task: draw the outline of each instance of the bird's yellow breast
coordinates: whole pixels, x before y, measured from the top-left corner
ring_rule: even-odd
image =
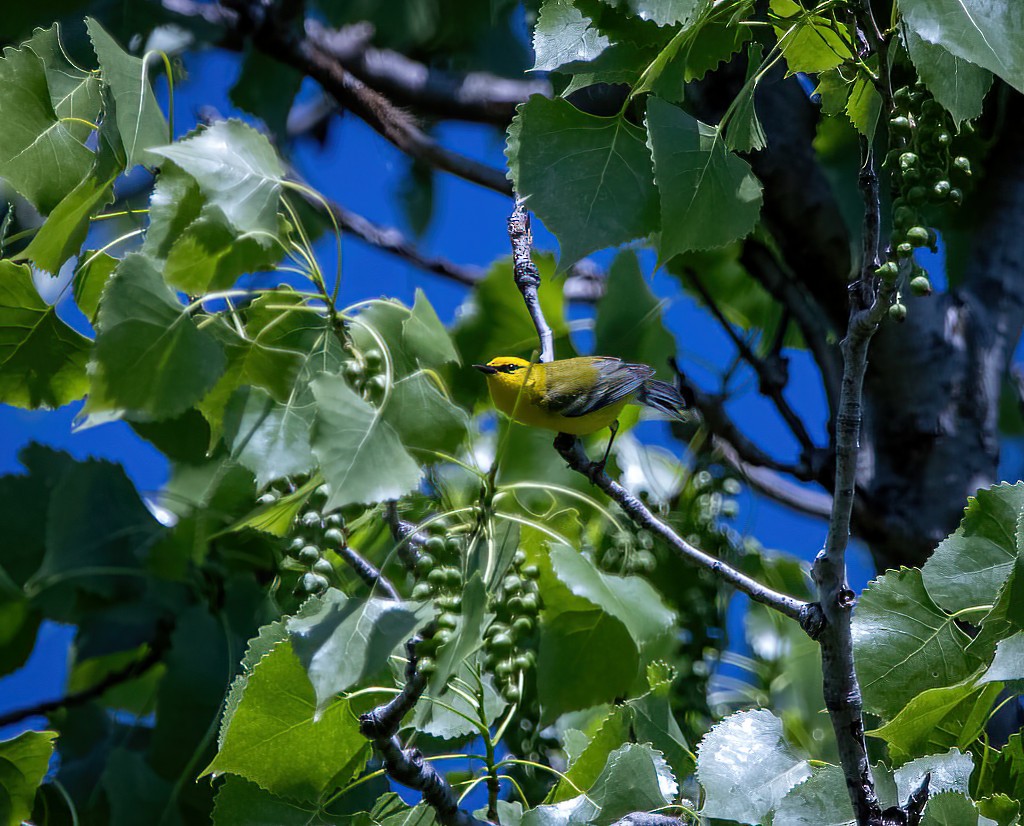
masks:
[[[581,416],[571,417],[547,411],[543,405],[547,378],[545,365],[533,364],[528,368],[512,373],[496,373],[487,376],[488,387],[495,407],[522,424],[575,435],[587,435],[605,428],[617,419],[628,399],[620,401]]]

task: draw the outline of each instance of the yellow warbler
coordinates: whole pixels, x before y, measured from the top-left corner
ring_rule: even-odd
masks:
[[[608,426],[613,431],[601,466],[607,458],[618,427],[618,415],[627,403],[642,404],[680,419],[687,403],[671,384],[652,378],[656,370],[646,365],[624,362],[616,358],[599,356],[571,358],[544,363],[532,363],[517,357],[501,356],[474,367],[486,374],[491,397],[497,408],[522,424],[575,435],[591,434]]]

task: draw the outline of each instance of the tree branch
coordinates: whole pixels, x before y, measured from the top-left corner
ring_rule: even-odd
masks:
[[[802,448],[804,464],[810,464],[818,451],[810,436],[802,419],[797,415],[783,395],[783,391],[788,383],[788,361],[778,353],[769,359],[759,358],[745,340],[739,336],[703,283],[695,270],[687,269],[688,276],[704,302],[720,325],[725,331],[742,357],[757,374],[760,393],[770,399]],[[785,324],[780,329],[780,340],[785,331]]]
[[[414,708],[427,686],[428,678],[417,670],[418,658],[415,646],[424,639],[417,634],[406,643],[408,660],[405,673],[406,682],[400,693],[390,701],[360,716],[360,732],[371,741],[382,757],[385,771],[395,781],[422,793],[424,801],[434,809],[438,822],[445,826],[485,826],[459,807],[454,792],[445,778],[426,760],[417,748],[404,749],[397,735],[403,718]]]
[[[529,313],[537,331],[540,343],[539,363],[551,362],[554,358],[553,333],[543,314],[538,295],[540,280],[539,272],[532,260],[532,233],[529,213],[525,209],[523,201],[517,198],[514,209],[508,220],[508,232],[512,247],[514,276],[515,283],[522,294]]]
[[[402,519],[398,511],[397,502],[390,499],[385,505],[384,518],[390,529],[393,537],[398,544],[397,551],[399,557],[410,571],[414,568],[425,541],[420,535],[416,533],[414,525]]]
[[[516,80],[482,72],[456,74],[428,67],[396,51],[372,48],[373,26],[365,22],[330,31],[312,22],[306,30],[325,52],[331,55],[351,74],[400,105],[411,107],[438,117],[491,124],[504,128],[514,116],[516,106],[524,102],[533,94],[552,95],[551,84],[546,80]]]
[[[162,620],[158,625],[156,635],[145,654],[137,660],[131,662],[122,668],[111,672],[92,686],[53,700],[45,701],[0,715],[0,728],[13,724],[34,716],[47,715],[62,708],[67,708],[82,705],[101,696],[112,688],[140,677],[161,661],[169,646],[172,623]]]
[[[382,575],[381,571],[356,551],[349,546],[346,540],[335,550],[338,554],[353,570],[362,581],[370,587],[371,591],[376,588],[382,591],[388,599],[395,600],[401,599],[398,592],[388,578]]]

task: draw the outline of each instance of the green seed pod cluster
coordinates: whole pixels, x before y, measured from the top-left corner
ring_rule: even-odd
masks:
[[[413,600],[433,600],[441,612],[436,620],[433,635],[424,635],[423,641],[416,647],[420,657],[418,671],[428,677],[436,668],[434,657],[439,647],[453,639],[457,628],[462,606],[462,593],[464,584],[463,567],[464,541],[458,536],[443,537],[435,532],[446,529],[442,522],[432,527],[434,532],[425,542],[416,561],[415,570],[416,583],[411,594]]]
[[[485,631],[484,648],[484,666],[494,677],[504,699],[512,704],[521,701],[520,675],[535,665],[535,654],[522,644],[533,635],[541,605],[537,580],[540,573],[537,565],[527,564],[523,551],[516,551],[512,564],[491,602],[496,617]]]
[[[897,261],[909,261],[913,293],[925,296],[932,291],[927,274],[913,259],[914,250],[923,247],[936,251],[937,235],[927,224],[924,213],[930,205],[959,205],[963,199],[962,185],[972,175],[969,158],[954,155],[952,151],[954,124],[948,112],[928,92],[923,83],[918,82],[912,86],[903,86],[893,93],[893,116],[889,122],[890,149],[884,165],[890,170],[894,196],[893,205],[892,258],[876,271],[877,276],[893,284],[901,273]]]
[[[300,578],[296,588],[297,596],[322,594],[335,579],[334,565],[324,555],[325,550],[339,548],[346,540],[344,529],[344,519],[340,513],[324,514],[322,510],[330,495],[329,485],[323,484],[318,487],[295,518],[288,547],[289,555],[307,570]]]
[[[367,401],[378,405],[384,397],[387,386],[387,377],[383,370],[383,355],[379,349],[369,349],[363,352],[350,348],[350,357],[342,364],[342,372],[349,385]]]

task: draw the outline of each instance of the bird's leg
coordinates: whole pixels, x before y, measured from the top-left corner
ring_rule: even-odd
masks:
[[[609,426],[611,434],[606,450],[600,462],[591,467],[591,475],[592,481],[595,476],[603,472],[606,464],[619,427],[619,422],[616,418]]]

